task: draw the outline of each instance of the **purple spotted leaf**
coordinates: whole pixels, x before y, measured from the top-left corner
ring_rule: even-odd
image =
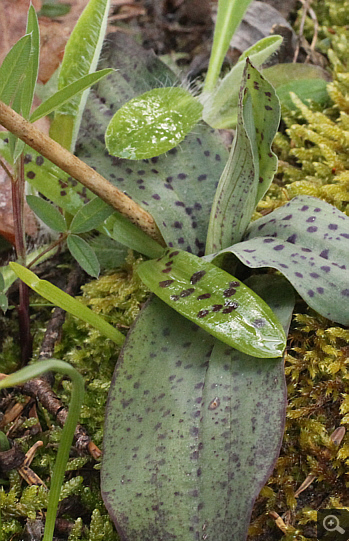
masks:
[[[145,50],[125,35],[120,36],[116,33],[110,36],[106,42],[101,58],[99,69],[114,66],[117,70],[98,83],[92,90],[88,98],[76,147],[76,154],[87,163],[95,168],[106,178],[152,214],[165,240],[168,245],[202,255],[204,251],[209,217],[216,187],[228,156],[228,152],[218,135],[214,130],[203,123],[198,124],[193,131],[175,148],[160,156],[139,160],[128,160],[109,155],[105,148],[104,134],[113,115],[128,101],[154,88],[175,86],[178,82],[176,76],[151,52]]]
[[[143,282],[159,297],[181,314],[198,325],[223,342],[245,353],[262,358],[277,357],[283,354],[286,340],[283,330],[278,320],[266,303],[251,290],[234,277],[213,264],[206,262],[189,252],[168,250],[162,258],[145,262],[140,265],[138,272]]]
[[[246,240],[222,251],[234,253],[246,266],[254,268],[265,267],[276,268],[285,275],[309,306],[325,317],[344,325],[349,325],[349,280],[348,276],[349,264],[349,217],[331,205],[311,196],[300,196],[268,215],[252,223],[247,231]],[[217,256],[208,258],[212,260]]]
[[[262,198],[270,185],[277,167],[277,158],[270,148],[279,125],[280,115],[280,108],[278,99],[272,86],[247,59],[240,93],[237,131],[228,161],[220,179],[213,203],[210,219],[206,245],[206,254],[223,249],[241,240],[248,225],[258,201]]]
[[[260,360],[239,352],[224,344],[181,316],[154,296],[143,309],[128,336],[116,367],[109,394],[106,416],[102,476],[102,495],[122,541],[168,541],[176,539],[191,541],[204,538],[221,541],[246,540],[253,502],[270,474],[278,456],[284,429],[286,390],[282,358]],[[282,277],[261,276],[248,284],[267,300],[287,331],[293,307],[292,289]]]

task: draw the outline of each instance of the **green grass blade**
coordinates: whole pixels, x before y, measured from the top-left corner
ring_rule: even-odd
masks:
[[[58,288],[46,280],[41,280],[31,271],[22,266],[17,263],[11,262],[10,266],[20,279],[24,282],[36,292],[52,303],[96,328],[103,334],[117,344],[122,345],[125,338],[118,330],[113,327],[102,318],[80,302]]]
[[[24,368],[19,371],[8,376],[0,382],[0,389],[10,387],[24,383],[30,379],[36,378],[49,371],[55,371],[71,378],[72,384],[71,400],[67,418],[63,428],[55,465],[52,477],[46,519],[44,536],[43,541],[52,541],[54,530],[60,493],[65,473],[66,465],[68,460],[75,429],[77,424],[84,395],[84,381],[82,376],[70,365],[63,361],[53,359],[46,361],[42,361]]]
[[[105,69],[94,73],[89,74],[70,84],[58,91],[52,96],[43,102],[33,113],[30,118],[30,122],[34,122],[47,115],[56,109],[63,106],[77,94],[87,89],[113,71],[113,69]]]
[[[248,7],[252,0],[219,0],[218,5],[218,9],[213,42],[207,75],[205,80],[204,91],[212,91],[217,82],[224,58],[229,46],[230,40],[238,27]]]
[[[110,4],[110,0],[90,0],[88,4],[77,22],[65,48],[65,52],[59,76],[58,85],[59,90],[76,81],[82,77],[95,71],[104,39],[107,24],[107,20]],[[56,111],[55,118],[51,126],[51,135],[56,140],[72,151],[74,150],[76,139],[89,90],[87,89],[80,95],[75,97],[67,103],[63,105]],[[62,127],[61,122],[65,118],[65,133],[62,132]]]

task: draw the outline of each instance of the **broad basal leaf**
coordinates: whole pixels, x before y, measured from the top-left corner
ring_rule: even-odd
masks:
[[[270,148],[279,124],[280,110],[278,99],[273,88],[252,65],[247,58],[241,90],[239,114],[236,134],[228,161],[220,179],[212,207],[206,245],[206,253],[208,254],[236,243],[240,241],[249,223],[255,207],[270,185],[277,167],[277,158]]]
[[[183,318],[157,298],[153,298],[142,311],[128,337],[118,362],[109,395],[106,417],[102,477],[102,495],[123,541],[194,541],[203,539],[225,541],[245,541],[254,500],[268,477],[278,455],[284,428],[286,400],[286,389],[282,359],[255,359],[232,349]],[[278,277],[264,276],[258,282],[257,292],[265,297],[287,329],[292,311],[292,292],[286,281]]]
[[[125,160],[108,155],[105,148],[104,134],[110,120],[117,110],[128,101],[155,87],[171,87],[177,84],[176,76],[151,52],[145,50],[123,34],[116,33],[109,36],[102,53],[99,68],[113,67],[118,70],[99,82],[89,95],[76,148],[76,154],[152,214],[167,244],[171,247],[177,247],[203,256],[209,216],[216,186],[228,157],[228,153],[224,145],[216,133],[204,123],[199,123],[179,146],[158,157],[136,161]]]
[[[221,269],[187,252],[173,251],[167,251],[163,258],[144,262],[138,269],[138,273],[145,284],[164,301],[180,313],[225,343],[243,352],[259,357],[276,357],[282,355],[285,347],[285,335],[278,320],[267,305],[255,294],[238,280]]]
[[[316,198],[308,196],[300,196],[268,215],[252,223],[248,230],[246,241],[235,245],[226,250],[233,253],[246,265],[253,268],[262,267],[274,267],[284,274],[307,303],[311,307],[325,317],[345,325],[349,325],[349,310],[348,306],[349,290],[349,218],[334,207]]]
[[[106,131],[106,145],[111,155],[134,160],[150,158],[163,154],[179,144],[198,122],[201,118],[202,106],[186,89],[176,87],[151,90],[131,100],[118,110],[110,122]]]

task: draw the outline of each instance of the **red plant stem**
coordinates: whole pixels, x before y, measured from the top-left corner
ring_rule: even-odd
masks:
[[[24,227],[24,188],[25,184],[24,175],[24,156],[20,155],[16,178],[12,178],[12,201],[14,222],[15,240],[15,245],[18,262],[25,267],[26,261],[25,228]],[[32,355],[32,337],[30,333],[29,302],[29,287],[20,280],[19,291],[19,304],[18,308],[19,326],[21,353],[21,366],[25,366]]]

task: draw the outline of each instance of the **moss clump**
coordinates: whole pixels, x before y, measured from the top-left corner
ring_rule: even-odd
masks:
[[[68,315],[63,328],[63,340],[56,348],[55,357],[64,359],[74,365],[84,377],[86,392],[80,419],[96,446],[102,446],[105,407],[109,388],[120,348],[86,324]],[[63,514],[72,528],[69,535],[70,541],[116,541],[118,538],[101,498],[99,482],[99,464],[87,456],[80,456],[76,449],[68,462],[66,478],[61,491],[61,505],[67,511]],[[106,274],[84,286],[81,301],[108,319],[111,324],[126,332],[136,317],[148,295],[148,291],[137,276],[136,270],[141,261],[130,254],[123,268]],[[44,487],[23,487],[18,472],[11,472],[0,493],[0,500],[3,524],[3,540],[7,541],[21,537],[26,519],[35,520],[46,509],[48,494]],[[44,446],[37,452],[31,465],[36,474],[49,486],[61,434],[61,429],[44,409],[39,406],[39,418],[44,431],[37,436],[31,436],[28,432],[32,423],[26,420],[13,436],[24,452],[39,438],[44,441]],[[69,406],[71,382],[57,377],[55,390],[65,405]]]

